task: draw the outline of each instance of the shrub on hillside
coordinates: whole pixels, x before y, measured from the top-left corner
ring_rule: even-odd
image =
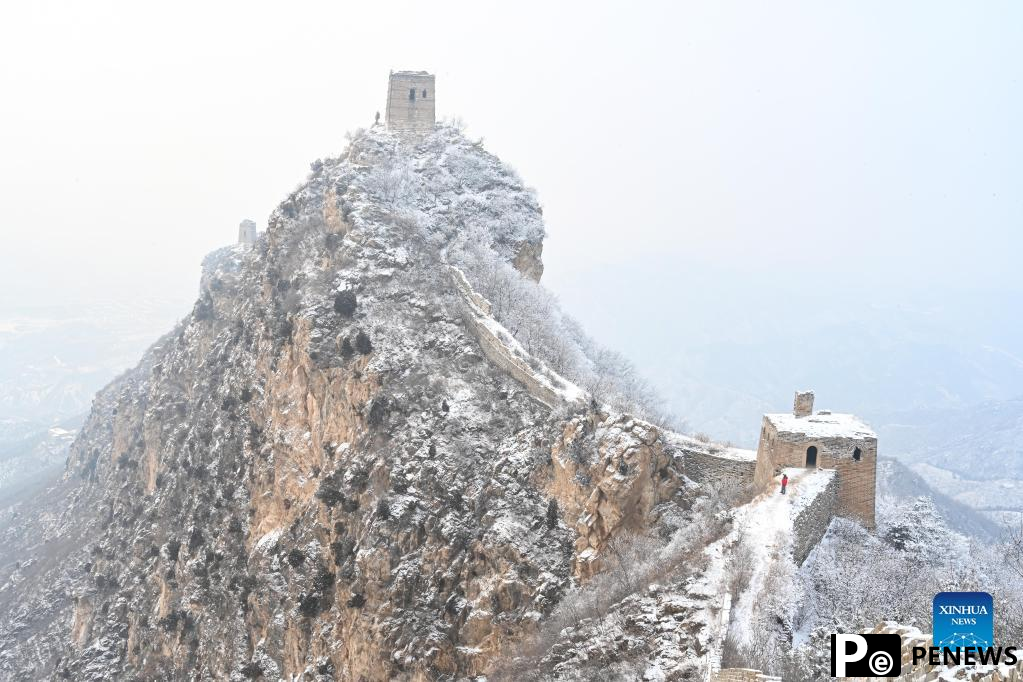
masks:
[[[314,496],[329,507],[333,507],[344,501],[344,496],[334,481],[330,479],[324,479],[321,483]]]
[[[342,291],[335,296],[333,306],[334,311],[343,317],[348,318],[353,316],[357,307],[357,299],[354,293],[349,291]]]
[[[287,560],[290,565],[295,568],[303,564],[306,558],[305,554],[299,548],[292,548],[287,555]]]
[[[365,332],[360,330],[357,334],[355,340],[355,348],[361,355],[369,355],[372,351],[372,345],[369,337]]]

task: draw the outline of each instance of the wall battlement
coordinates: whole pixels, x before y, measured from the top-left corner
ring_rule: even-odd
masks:
[[[798,512],[793,521],[793,561],[800,566],[822,539],[835,515],[838,500],[839,480],[835,472],[824,470],[817,475],[830,474],[830,479],[827,485],[819,492]]]
[[[754,482],[756,460],[751,451],[739,451],[723,449],[718,453],[706,447],[675,443],[676,447],[682,456],[686,476],[697,483],[743,488],[752,486]],[[748,452],[750,456],[741,456]]]
[[[530,365],[530,358],[506,330],[491,317],[491,305],[487,299],[474,291],[462,271],[449,265],[449,275],[457,291],[468,308],[466,320],[469,329],[478,342],[485,356],[521,384],[532,397],[550,407],[554,407],[586,398],[581,390],[543,367],[536,369]]]

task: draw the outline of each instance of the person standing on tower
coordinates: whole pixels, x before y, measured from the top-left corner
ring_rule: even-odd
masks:
[[[788,478],[787,474],[783,474],[781,481],[781,491],[780,489],[781,494],[786,494],[786,490],[789,478]]]

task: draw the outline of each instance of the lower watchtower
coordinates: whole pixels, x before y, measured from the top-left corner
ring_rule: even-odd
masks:
[[[435,76],[424,71],[397,71],[390,73],[389,80],[388,97],[386,107],[386,125],[389,130],[400,131],[430,131],[436,123],[435,100]]]
[[[813,414],[813,392],[801,392],[796,394],[792,413],[768,414],[764,416],[757,453],[755,484],[762,486],[768,485],[774,478],[778,469],[789,467],[835,469],[838,477],[838,515],[857,520],[869,529],[875,526],[876,469],[877,465],[877,436],[869,427],[854,415],[832,413],[824,409]]]

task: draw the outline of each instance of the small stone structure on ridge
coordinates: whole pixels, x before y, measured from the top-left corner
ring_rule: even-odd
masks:
[[[257,225],[253,220],[245,219],[239,224],[238,239],[238,243],[242,245],[251,245],[255,243],[258,236]]]
[[[769,486],[779,469],[786,467],[799,467],[836,469],[838,482],[838,497],[835,514],[856,520],[871,530],[875,525],[875,504],[877,449],[877,435],[864,423],[852,414],[836,414],[823,410],[813,414],[814,395],[812,391],[796,392],[792,413],[768,414],[764,416],[757,452],[757,461],[754,484],[758,486]]]
[[[434,127],[436,118],[435,105],[435,76],[424,71],[391,71],[389,78],[388,96],[386,106],[386,125],[388,130],[399,131],[426,132]]]

